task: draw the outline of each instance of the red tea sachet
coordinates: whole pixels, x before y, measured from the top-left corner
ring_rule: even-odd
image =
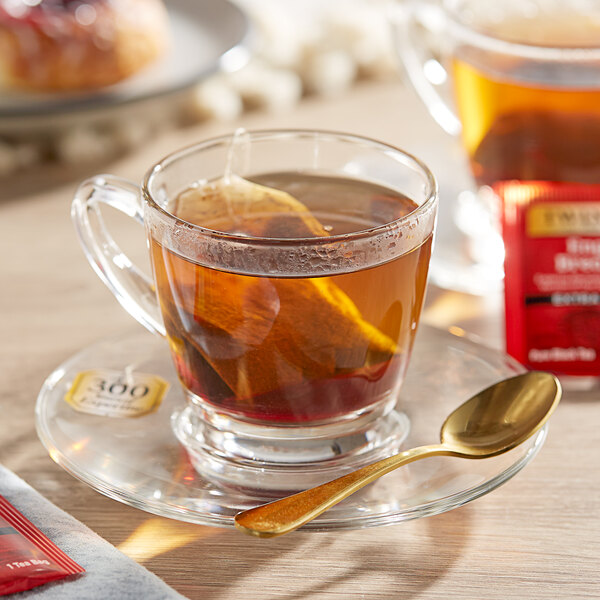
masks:
[[[0,495],[0,596],[27,590],[40,585],[86,571],[71,559],[43,534],[4,498]]]
[[[533,181],[507,181],[493,186],[502,201],[502,225],[505,250],[505,319],[507,352],[529,368],[550,371],[559,375],[580,376],[600,376],[600,185]]]

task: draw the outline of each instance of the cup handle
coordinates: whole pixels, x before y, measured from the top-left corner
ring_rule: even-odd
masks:
[[[443,92],[448,76],[447,70],[437,58],[418,29],[421,26],[437,39],[442,39],[446,32],[446,17],[442,8],[431,2],[405,0],[395,13],[394,25],[394,39],[399,58],[412,85],[433,118],[444,131],[453,136],[459,135],[462,128],[459,118],[451,106],[447,86]]]
[[[115,242],[107,230],[101,211],[100,204],[106,204],[126,214],[143,226],[143,208],[141,203],[139,187],[128,180],[108,175],[99,175],[84,181],[78,188],[72,203],[71,215],[81,244],[89,263],[126,311],[151,332],[164,336],[165,331],[153,281],[131,262]]]

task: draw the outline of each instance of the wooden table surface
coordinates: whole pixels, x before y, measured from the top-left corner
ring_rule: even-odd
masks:
[[[600,392],[567,392],[552,420],[548,438],[539,455],[518,475],[492,493],[449,513],[381,528],[333,533],[300,532],[270,540],[253,539],[229,530],[187,524],[160,518],[108,499],[71,477],[51,460],[34,432],[34,408],[38,391],[48,373],[69,356],[101,338],[138,328],[91,271],[77,243],[68,212],[76,182],[89,173],[41,169],[2,183],[0,190],[0,254],[3,292],[0,296],[0,461],[51,500],[191,599],[215,600],[322,599],[450,599],[551,599],[600,598]],[[306,99],[290,114],[247,113],[236,123],[209,123],[166,133],[129,156],[115,161],[99,169],[139,181],[148,166],[170,150],[237,127],[318,127],[364,134],[417,151],[434,166],[451,157],[441,152],[447,143],[399,82],[361,84],[341,99]],[[481,336],[489,346],[502,347],[502,308],[499,296],[477,297],[430,288],[424,318],[440,326],[456,325]],[[144,255],[141,233],[130,251],[137,261]],[[125,232],[132,225],[118,222]]]

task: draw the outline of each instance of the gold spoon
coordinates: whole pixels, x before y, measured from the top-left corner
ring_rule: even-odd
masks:
[[[501,454],[519,445],[541,428],[555,409],[561,397],[560,383],[553,375],[543,372],[529,372],[500,381],[475,395],[450,414],[442,425],[440,433],[441,444],[417,447],[381,460],[319,486],[276,501],[241,512],[235,516],[235,527],[245,533],[259,537],[273,537],[290,532],[310,521],[348,496],[382,476],[404,465],[422,458],[441,455],[468,458],[485,458]]]

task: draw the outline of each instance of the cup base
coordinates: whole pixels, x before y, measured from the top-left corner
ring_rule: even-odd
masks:
[[[453,204],[445,208],[447,215],[441,209],[436,241],[431,260],[429,274],[430,281],[441,288],[482,296],[496,295],[503,290],[504,268],[504,243],[500,232],[497,200],[490,190],[484,189],[477,191],[465,190],[458,192],[449,188],[448,195],[455,198]]]
[[[410,429],[410,421],[404,413],[393,410],[368,414],[349,422],[293,429],[247,425],[233,428],[230,420],[218,421],[208,420],[199,414],[197,405],[189,405],[172,415],[171,422],[174,433],[185,448],[196,471],[202,476],[216,484],[241,491],[247,494],[276,495],[281,492],[291,493],[326,482],[369,463],[398,452]]]

